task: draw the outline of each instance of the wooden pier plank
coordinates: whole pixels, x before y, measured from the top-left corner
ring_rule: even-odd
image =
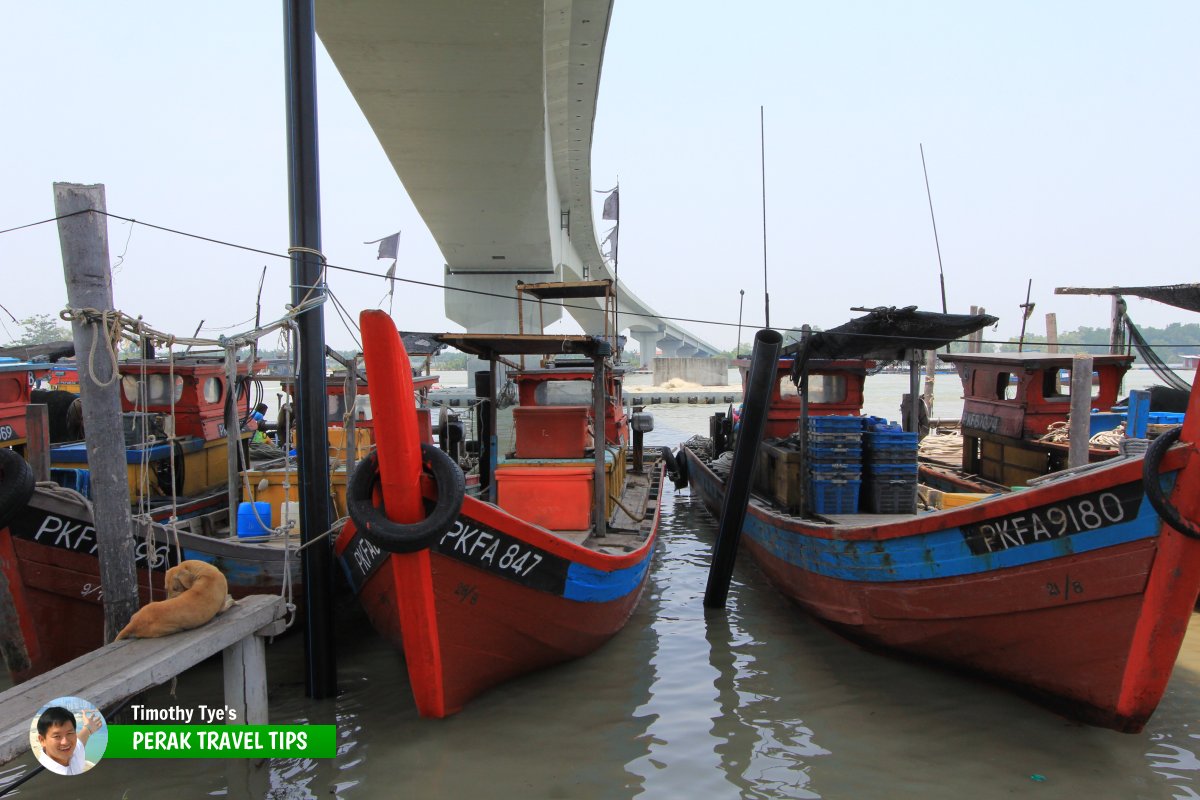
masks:
[[[226,667],[235,657],[235,669],[248,673],[237,678],[244,687],[238,697],[226,701],[239,699],[248,706],[239,710],[239,722],[249,716],[260,717],[266,723],[265,704],[266,693],[265,658],[257,632],[274,633],[277,629],[274,623],[285,615],[285,602],[278,595],[255,595],[242,599],[230,609],[200,628],[160,638],[116,641],[12,688],[0,695],[0,764],[6,763],[29,749],[29,729],[34,715],[47,702],[57,697],[74,696],[89,700],[103,711],[142,691],[165,682],[216,653],[233,647],[237,656],[225,656]],[[253,706],[262,701],[262,711]]]

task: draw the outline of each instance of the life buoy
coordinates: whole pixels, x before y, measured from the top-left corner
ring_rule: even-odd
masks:
[[[1167,524],[1181,533],[1195,539],[1200,539],[1200,527],[1182,517],[1176,507],[1171,504],[1159,481],[1159,466],[1166,451],[1179,439],[1182,427],[1175,427],[1155,439],[1148,447],[1144,457],[1143,468],[1143,482],[1146,496],[1152,507]]]
[[[400,523],[388,519],[382,509],[373,504],[373,491],[378,478],[378,456],[374,451],[357,466],[347,487],[347,510],[356,527],[373,543],[390,552],[399,553],[412,553],[428,547],[454,523],[461,509],[465,492],[465,480],[461,469],[446,453],[431,444],[421,444],[422,459],[431,473],[437,488],[437,499],[433,509],[426,518],[414,523]]]
[[[35,484],[33,473],[28,463],[15,451],[6,448],[0,450],[0,528],[4,528],[18,512],[26,506],[33,493]]]

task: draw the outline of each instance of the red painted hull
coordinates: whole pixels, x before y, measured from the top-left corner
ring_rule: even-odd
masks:
[[[104,616],[98,557],[89,551],[94,540],[90,512],[84,502],[38,489],[26,510],[19,513],[0,533],[0,571],[6,577],[23,642],[0,642],[7,652],[12,682],[18,683],[47,671],[104,645]],[[285,567],[280,549],[215,539],[189,533],[180,533],[179,542],[184,559],[197,558],[213,562],[226,573],[231,596],[238,598],[258,593],[281,593]],[[165,599],[163,580],[167,568],[178,561],[174,544],[160,528],[152,545],[139,535],[135,537],[140,604]],[[299,557],[293,557],[285,568],[292,573],[294,586],[300,586]],[[14,669],[10,666],[24,662],[27,667]]]
[[[605,601],[570,599],[568,588],[529,584],[524,576],[502,574],[465,562],[465,553],[457,552],[450,533],[433,549],[405,555],[378,553],[381,562],[359,587],[359,599],[376,629],[405,653],[410,681],[421,716],[439,718],[458,712],[471,698],[513,678],[587,655],[608,641],[625,625],[641,597],[656,539],[653,532],[638,550],[623,555],[606,555],[580,547],[524,522],[491,505],[467,497],[459,521],[470,528],[504,533],[528,552],[542,555],[545,564],[557,563],[565,576],[579,567],[599,574],[597,583],[623,572],[631,573],[610,590],[615,596]],[[348,523],[334,548],[345,564],[357,546],[353,523]],[[657,531],[657,509],[652,523]]]
[[[936,662],[1005,683],[1085,722],[1130,732],[1139,731],[1156,708],[1173,667],[1200,587],[1200,543],[1161,523],[1136,492],[1142,464],[1140,459],[992,501],[872,527],[822,524],[784,515],[759,502],[750,505],[742,542],[772,584],[806,611],[855,641]],[[1012,547],[965,547],[973,531],[994,530],[1006,522],[1057,519],[1057,513],[1100,495],[1113,520],[1051,540],[1013,542]],[[1178,470],[1173,499],[1186,518],[1196,518],[1198,469],[1186,467],[1195,454],[1180,447],[1163,458],[1163,470]],[[724,485],[695,455],[686,449],[693,489],[715,514],[719,508]],[[1129,503],[1119,511],[1114,498],[1123,493]]]

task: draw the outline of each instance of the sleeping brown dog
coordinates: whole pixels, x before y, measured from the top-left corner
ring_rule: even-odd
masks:
[[[138,610],[115,638],[154,638],[199,627],[233,603],[227,596],[228,587],[226,577],[214,565],[198,560],[186,560],[168,570],[164,580],[167,590],[167,599],[150,603]]]

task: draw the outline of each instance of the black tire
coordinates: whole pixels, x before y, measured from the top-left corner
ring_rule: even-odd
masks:
[[[33,473],[28,463],[15,451],[6,448],[0,450],[0,528],[6,527],[19,511],[26,507],[33,493],[35,484]]]
[[[673,453],[669,447],[663,446],[661,450],[663,460],[666,466],[668,475],[676,489],[686,488],[688,484],[687,465],[686,457],[682,452],[682,447],[678,456]]]
[[[687,455],[683,451],[682,445],[675,459],[677,468],[673,480],[676,489],[688,488],[689,484],[689,464]]]
[[[347,510],[357,529],[373,543],[392,553],[411,553],[430,547],[456,520],[461,510],[465,493],[465,480],[461,469],[447,454],[433,445],[421,444],[422,459],[431,473],[437,487],[437,501],[425,519],[411,524],[399,523],[388,519],[382,509],[373,504],[373,491],[378,478],[378,456],[374,451],[356,467],[347,488]]]
[[[1179,439],[1181,427],[1176,427],[1157,437],[1147,449],[1143,464],[1143,483],[1146,496],[1152,507],[1165,522],[1180,533],[1195,539],[1200,539],[1200,529],[1193,523],[1183,518],[1176,507],[1172,505],[1163,490],[1159,481],[1159,466],[1166,451]]]

